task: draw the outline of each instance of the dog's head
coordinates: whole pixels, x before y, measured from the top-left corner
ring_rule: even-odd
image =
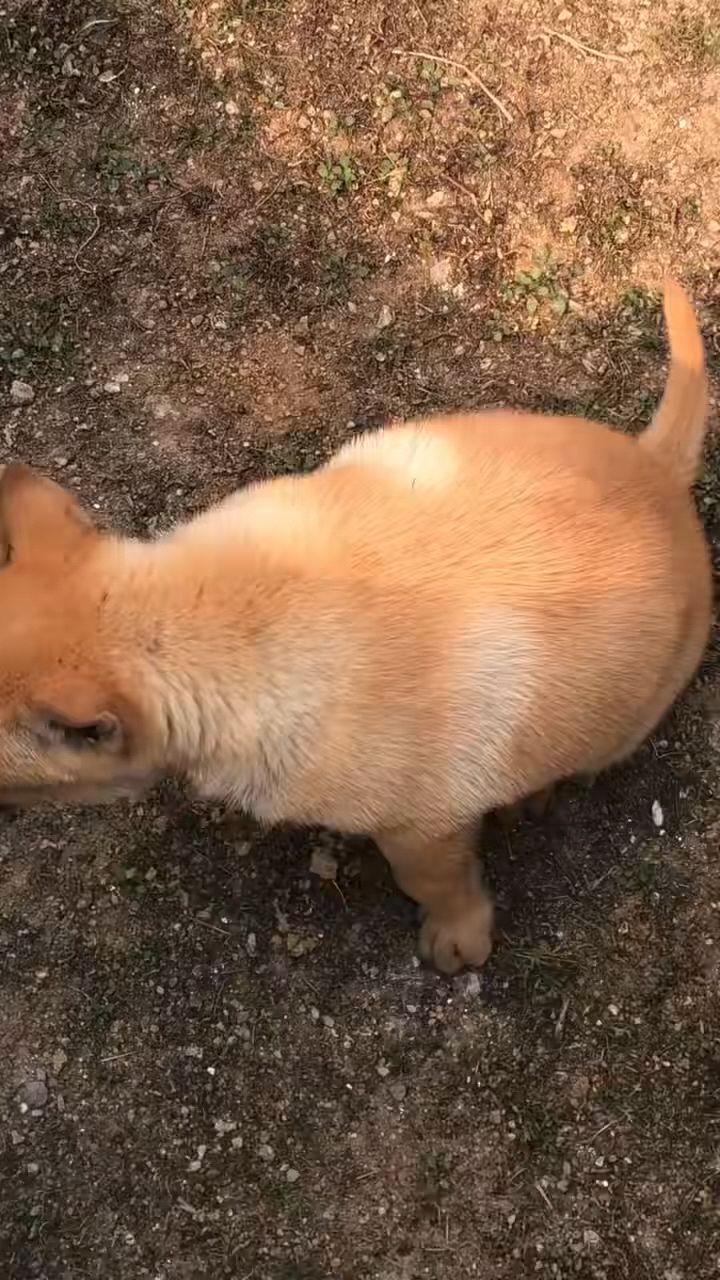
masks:
[[[107,569],[110,539],[100,532],[68,492],[24,466],[10,465],[0,473],[0,804],[27,805],[46,800],[95,802],[138,792],[152,780],[142,728],[142,719],[129,672],[123,670],[121,647],[115,648],[106,615],[109,596],[115,586]]]

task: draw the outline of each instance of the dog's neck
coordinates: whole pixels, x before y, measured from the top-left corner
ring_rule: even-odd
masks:
[[[230,800],[267,817],[275,801],[268,791],[281,787],[286,772],[301,765],[312,746],[316,710],[309,690],[318,688],[320,658],[315,638],[319,618],[313,616],[313,584],[251,541],[237,540],[231,550],[173,535],[156,543],[118,542],[111,548],[105,580],[112,583],[103,606],[103,641],[115,655],[117,670],[138,702],[160,772],[185,776],[202,794]]]

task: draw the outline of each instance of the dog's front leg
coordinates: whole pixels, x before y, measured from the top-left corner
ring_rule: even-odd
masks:
[[[471,827],[432,839],[408,827],[378,834],[375,841],[391,865],[396,880],[401,889],[420,904],[423,918],[419,943],[420,955],[445,973],[453,974],[465,965],[482,966],[492,950],[493,902],[483,885],[481,869],[474,851],[478,828]]]

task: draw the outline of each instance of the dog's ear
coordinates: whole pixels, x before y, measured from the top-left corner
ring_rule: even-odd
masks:
[[[127,754],[136,729],[137,711],[126,698],[110,693],[100,684],[84,676],[67,676],[62,672],[53,673],[53,678],[37,685],[31,704],[19,719],[43,749],[51,751],[58,748],[91,754],[119,756]]]
[[[96,531],[92,521],[72,496],[60,486],[22,464],[10,464],[0,470],[0,559],[5,562],[26,557],[43,558],[65,555],[79,540]]]
[[[98,711],[79,720],[66,715],[64,711],[56,708],[43,706],[24,716],[24,723],[44,749],[49,750],[60,747],[78,752],[88,752],[117,755],[123,751],[127,739],[121,720],[114,713],[104,710]]]

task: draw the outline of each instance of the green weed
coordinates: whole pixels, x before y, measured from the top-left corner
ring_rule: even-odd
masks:
[[[347,156],[343,156],[336,161],[327,160],[318,167],[318,173],[323,182],[334,197],[352,192],[358,186],[358,175],[351,158]]]

